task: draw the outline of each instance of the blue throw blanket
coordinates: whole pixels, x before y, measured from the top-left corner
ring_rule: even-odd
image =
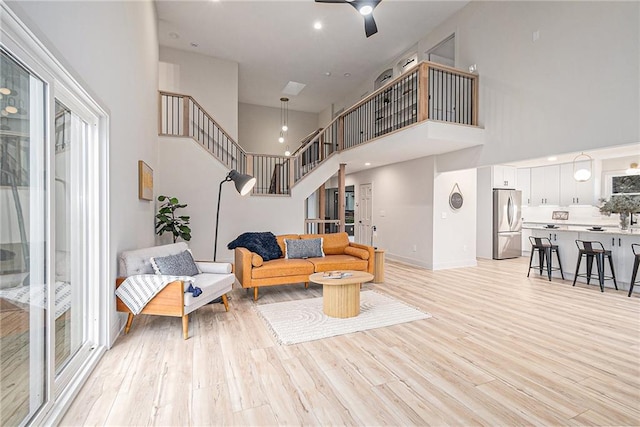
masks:
[[[282,252],[274,234],[270,232],[245,232],[227,245],[227,249],[234,249],[237,247],[243,247],[251,251],[256,253],[262,257],[265,262],[274,259],[282,258]]]

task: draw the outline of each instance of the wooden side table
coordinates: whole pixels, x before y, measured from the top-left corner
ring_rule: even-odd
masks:
[[[362,283],[371,281],[374,276],[366,272],[345,270],[344,273],[349,273],[350,275],[344,278],[336,279],[324,278],[322,272],[310,275],[309,281],[323,285],[323,311],[327,316],[341,318],[356,317],[360,311],[360,287]]]
[[[375,249],[374,268],[374,276],[373,283],[380,283],[384,282],[384,259],[385,259],[384,255],[385,251],[382,249]]]

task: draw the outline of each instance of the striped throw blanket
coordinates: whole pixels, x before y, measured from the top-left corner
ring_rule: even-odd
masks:
[[[135,315],[139,314],[150,300],[156,295],[168,284],[174,281],[193,282],[194,278],[190,276],[176,276],[148,274],[130,276],[116,289],[115,293],[121,300],[131,311]]]

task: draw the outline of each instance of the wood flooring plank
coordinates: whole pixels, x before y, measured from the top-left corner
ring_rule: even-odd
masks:
[[[479,259],[477,267],[432,271],[392,261],[385,263],[385,283],[364,286],[432,314],[433,318],[288,346],[279,345],[255,310],[256,305],[322,296],[321,286],[277,286],[261,290],[259,302],[252,301],[252,293],[238,288],[231,292],[231,310],[227,313],[218,305],[205,306],[191,316],[189,340],[182,340],[180,319],[136,315],[130,335],[119,337],[113,348],[107,352],[64,418],[61,425],[223,425],[244,426],[267,425],[500,425],[608,425],[640,426],[640,292],[628,299],[626,292],[583,285],[571,286],[571,282],[534,274],[526,278],[528,258],[497,261]]]

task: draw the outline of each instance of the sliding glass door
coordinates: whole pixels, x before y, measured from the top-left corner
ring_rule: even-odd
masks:
[[[56,400],[80,385],[79,376],[88,374],[90,367],[95,365],[100,334],[99,330],[100,290],[99,284],[104,273],[102,261],[105,251],[105,223],[103,211],[105,167],[104,156],[107,151],[100,146],[99,130],[104,124],[94,108],[63,74],[57,75],[23,52],[21,46],[13,45],[15,51],[2,44],[0,48],[0,426],[18,426],[32,422],[37,423],[56,410]]]

